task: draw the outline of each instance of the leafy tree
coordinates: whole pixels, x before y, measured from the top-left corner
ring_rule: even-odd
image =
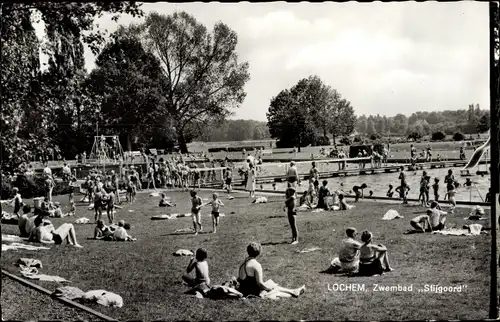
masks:
[[[465,139],[465,135],[464,134],[460,132],[456,132],[453,136],[453,140],[456,141],[463,141]]]
[[[159,110],[165,118],[172,119],[181,152],[187,152],[187,134],[194,123],[202,124],[214,119],[223,118],[232,114],[230,109],[239,106],[245,98],[244,85],[249,80],[248,63],[239,63],[236,51],[237,40],[237,34],[226,25],[221,22],[216,23],[211,33],[192,16],[185,12],[180,12],[168,16],[152,13],[147,17],[145,23],[131,28],[142,41],[147,51],[159,58],[164,79],[161,83],[162,105]]]
[[[369,120],[368,123],[366,133],[370,135],[378,133],[377,132],[377,131],[373,120]]]
[[[489,113],[485,113],[480,117],[478,122],[477,125],[477,131],[481,133],[483,133],[489,130],[490,128],[490,115]]]
[[[0,126],[0,138],[3,170],[12,171],[29,158],[28,149],[32,154],[45,153],[52,147],[57,151],[58,123],[67,118],[68,111],[62,112],[62,106],[66,107],[76,96],[76,81],[81,75],[80,71],[83,64],[83,44],[87,44],[96,52],[105,39],[103,33],[93,31],[94,20],[106,12],[115,14],[126,13],[140,15],[141,11],[135,2],[91,3],[81,3],[33,1],[22,3],[8,2],[0,4],[0,11],[2,22],[0,31],[2,92],[2,122]],[[46,36],[44,40],[45,45],[41,45],[34,32],[33,21],[44,21]],[[40,67],[40,49],[49,56],[49,71],[42,73]]]
[[[431,140],[434,141],[441,141],[445,139],[446,137],[446,133],[442,132],[443,131],[440,131],[432,133]]]
[[[96,67],[91,73],[87,83],[93,95],[100,98],[100,112],[101,116],[100,125],[102,133],[108,134],[119,135],[122,146],[128,146],[133,142],[148,146],[153,145],[152,138],[157,142],[167,142],[171,145],[173,137],[165,137],[165,135],[174,135],[170,129],[172,125],[168,116],[158,110],[164,103],[162,92],[162,84],[165,80],[161,70],[160,61],[153,55],[144,50],[139,39],[128,35],[121,30],[111,43],[107,44],[96,60]],[[157,147],[166,147],[163,144]]]

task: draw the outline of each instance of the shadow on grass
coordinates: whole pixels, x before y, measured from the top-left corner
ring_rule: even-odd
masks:
[[[282,215],[276,215],[274,216],[269,216],[268,219],[281,218],[286,218],[286,216]]]
[[[276,245],[289,244],[289,242],[285,241],[282,241],[278,242],[270,242],[260,244],[263,246],[272,246]]]
[[[194,232],[174,232],[169,234],[159,235],[162,237],[170,236],[181,235],[191,235],[195,236]],[[201,231],[203,232],[198,232],[198,235],[209,234],[212,232],[205,231]]]

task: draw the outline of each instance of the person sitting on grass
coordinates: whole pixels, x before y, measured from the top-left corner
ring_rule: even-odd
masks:
[[[340,271],[349,275],[352,275],[358,272],[359,268],[359,253],[362,245],[359,241],[355,240],[357,233],[357,229],[351,227],[346,229],[347,238],[341,241],[341,248],[339,252]]]
[[[394,270],[390,266],[387,251],[387,249],[384,245],[380,244],[377,245],[372,243],[372,233],[368,231],[364,231],[361,236],[361,240],[363,244],[360,249],[360,256],[359,275],[364,276],[381,275],[385,272],[389,272]]]
[[[69,223],[62,224],[59,228],[55,229],[53,224],[43,225],[43,220],[41,216],[37,216],[34,222],[35,228],[31,232],[29,239],[31,241],[38,242],[46,244],[62,244],[64,240],[69,244],[75,247],[80,248],[84,247],[77,242],[75,230],[73,225]]]
[[[209,267],[207,261],[208,256],[207,251],[203,248],[199,248],[196,252],[195,257],[192,257],[186,269],[186,273],[182,277],[183,280],[191,289],[186,292],[186,294],[191,294],[199,296],[205,296],[210,289]],[[195,272],[195,277],[188,275],[194,270]]]
[[[29,237],[31,232],[35,226],[34,220],[39,216],[43,218],[42,219],[49,216],[49,212],[42,212],[41,210],[37,210],[35,211],[36,213],[31,216],[30,215],[31,211],[31,207],[29,205],[25,205],[24,207],[23,205],[23,215],[21,215],[18,221],[18,225],[20,232],[20,237]]]
[[[275,285],[270,287],[263,282],[263,270],[261,264],[255,259],[260,255],[261,249],[261,245],[252,241],[247,247],[248,256],[238,270],[238,283],[237,290],[242,293],[245,297],[250,296],[255,296],[259,297],[266,296],[270,297],[275,296],[290,297],[288,296],[299,297],[305,290],[305,286],[295,289],[289,289]]]
[[[104,221],[102,220],[98,220],[94,232],[94,239],[98,240],[103,239],[107,239],[111,240],[113,239],[114,231],[109,227],[104,225]]]
[[[350,210],[356,206],[347,204],[346,200],[345,199],[344,194],[340,194],[338,195],[339,203],[339,209],[342,210]]]
[[[122,220],[121,219],[118,223],[118,227],[114,230],[113,236],[113,240],[116,241],[135,241],[136,239],[132,237],[128,234],[127,230],[130,230],[131,227],[130,224],[126,223]]]
[[[355,201],[353,202],[358,202],[359,200],[359,198],[363,198],[363,192],[366,187],[367,189],[367,186],[364,182],[361,186],[357,186],[357,185],[352,188],[354,189],[352,189],[355,194]]]
[[[159,207],[171,207],[176,206],[168,201],[166,196],[165,193],[162,193],[161,196],[162,198],[159,203]]]
[[[421,233],[426,232],[430,232],[438,230],[443,230],[445,226],[446,216],[446,212],[440,210],[440,206],[437,202],[433,201],[429,209],[427,209],[426,214],[421,215],[414,218],[410,221],[411,226],[414,228],[415,232]]]

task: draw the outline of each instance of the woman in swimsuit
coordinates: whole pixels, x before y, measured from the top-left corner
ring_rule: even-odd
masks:
[[[239,268],[238,277],[239,286],[238,287],[238,291],[242,293],[245,297],[250,295],[259,296],[266,294],[269,295],[272,291],[272,295],[281,295],[285,297],[290,296],[298,297],[300,295],[305,291],[305,285],[297,289],[289,289],[278,286],[268,287],[263,281],[263,272],[261,264],[255,259],[259,256],[261,249],[261,245],[253,242],[247,246],[248,257]]]
[[[380,244],[372,244],[372,233],[368,231],[364,231],[361,236],[361,240],[363,244],[360,249],[360,254],[359,275],[365,276],[380,275],[384,272],[389,272],[393,270],[390,266],[387,253],[387,249],[384,245]]]

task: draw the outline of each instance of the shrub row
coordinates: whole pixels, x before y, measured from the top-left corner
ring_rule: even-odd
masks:
[[[14,196],[13,189],[15,187],[19,188],[19,192],[23,198],[31,199],[31,198],[44,196],[45,192],[45,185],[43,177],[27,177],[23,175],[18,175],[15,181],[13,182],[4,177],[2,178],[2,182],[1,199],[3,200],[12,198]],[[53,195],[62,195],[70,193],[70,188],[68,183],[64,182],[58,181],[55,186],[53,190]]]

